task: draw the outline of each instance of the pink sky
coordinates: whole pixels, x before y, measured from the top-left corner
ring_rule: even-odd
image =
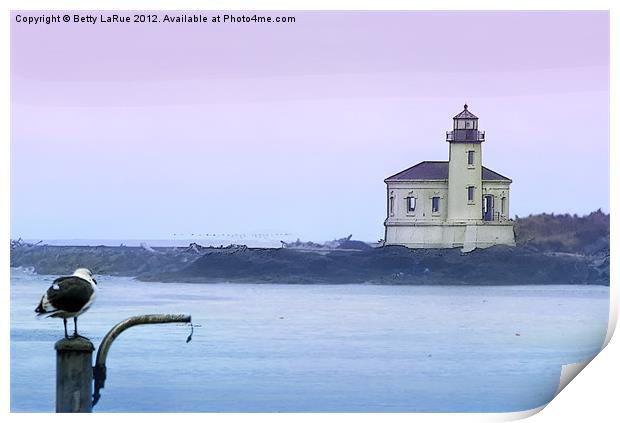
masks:
[[[11,39],[12,137],[11,144],[11,237],[34,238],[169,238],[173,233],[288,232],[306,239],[325,240],[353,233],[356,239],[375,240],[383,236],[386,177],[423,160],[447,160],[448,148],[443,135],[466,100],[488,136],[483,146],[483,165],[512,178],[511,215],[545,212],[587,213],[598,208],[609,209],[609,15],[605,12],[471,12],[258,12],[263,15],[297,17],[294,24],[72,24],[28,25],[15,22],[16,14],[36,16],[45,12],[13,12]]]

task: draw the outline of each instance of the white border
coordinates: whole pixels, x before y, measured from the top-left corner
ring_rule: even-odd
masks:
[[[409,10],[611,10],[612,46],[619,47],[618,32],[614,25],[618,23],[618,7],[613,0],[587,0],[577,1],[529,0],[513,1],[469,0],[417,1],[394,0],[376,1],[361,0],[351,2],[328,0],[302,1],[265,0],[223,1],[171,0],[161,1],[115,0],[107,1],[97,0],[86,3],[82,1],[23,1],[9,0],[2,3],[6,12],[0,20],[0,53],[3,60],[0,75],[7,94],[10,89],[10,70],[9,59],[10,37],[10,10],[64,9],[103,10],[161,9],[180,10]],[[541,421],[588,420],[600,422],[615,421],[619,413],[615,399],[619,372],[618,359],[620,351],[617,340],[612,340],[608,347],[588,365],[585,371],[547,406],[544,412],[533,418]],[[296,414],[292,415],[272,414],[183,414],[181,418],[194,421],[203,420],[227,422],[239,419],[257,421],[314,421],[318,418],[336,421],[352,418],[356,420],[425,421],[503,421],[523,418],[536,413],[540,409],[517,413],[491,414],[373,414],[352,415],[338,414]],[[4,239],[2,246],[2,262],[5,276],[2,281],[0,304],[4,319],[0,329],[3,341],[0,345],[0,411],[12,420],[21,421],[42,416],[26,414],[9,414],[9,319],[10,315],[9,290],[9,250],[10,226],[8,201],[2,209],[3,217],[1,226]],[[10,199],[9,180],[10,99],[7,95],[2,103],[1,128],[3,133],[0,157],[1,189],[2,198]],[[612,77],[611,86],[611,163],[617,163],[617,115],[618,86]],[[613,255],[610,318],[607,342],[613,333],[618,316],[618,293],[614,282],[616,273],[615,257]],[[617,226],[615,216],[612,211],[612,250],[616,251]],[[45,419],[77,419],[85,416],[45,415]],[[134,414],[115,414],[113,418],[122,420],[140,418]],[[612,47],[611,69],[617,71],[617,55]],[[109,417],[104,414],[93,414],[87,418],[102,421]],[[149,415],[148,419],[168,419],[173,416],[159,415]],[[612,164],[611,169],[612,187],[618,173]],[[611,210],[616,210],[617,196],[611,195]]]

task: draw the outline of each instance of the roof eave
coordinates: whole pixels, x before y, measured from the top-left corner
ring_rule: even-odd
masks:
[[[500,182],[507,183],[509,184],[513,182],[511,179],[483,179],[482,182]]]

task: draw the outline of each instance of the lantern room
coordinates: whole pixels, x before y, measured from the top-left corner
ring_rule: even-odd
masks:
[[[485,134],[484,131],[478,131],[478,117],[476,116],[468,110],[468,105],[464,104],[464,110],[453,118],[453,131],[447,132],[446,135],[446,141],[451,142],[483,142]]]

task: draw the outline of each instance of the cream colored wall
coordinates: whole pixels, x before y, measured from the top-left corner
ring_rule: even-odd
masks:
[[[450,146],[448,192],[448,212],[447,219],[450,221],[463,221],[478,220],[482,219],[482,184],[481,180],[482,170],[481,143],[461,143],[451,142]],[[468,202],[467,186],[475,186],[474,202]],[[468,151],[474,151],[474,165],[468,165]]]
[[[411,248],[450,248],[463,245],[465,225],[458,227],[450,225],[446,225],[445,222],[435,224],[430,222],[426,223],[420,222],[414,225],[392,226],[386,226],[386,244],[391,245],[402,245]]]
[[[447,183],[442,181],[418,181],[414,182],[388,182],[387,199],[389,209],[390,197],[394,197],[394,209],[391,213],[388,211],[387,222],[408,222],[423,221],[440,222],[446,220],[448,203],[447,198],[448,194]],[[411,212],[407,211],[407,197],[412,196],[416,198],[416,206],[415,211]],[[440,197],[439,213],[432,213],[432,197]]]
[[[449,222],[435,223],[425,223],[419,222],[411,225],[386,226],[386,245],[400,245],[412,248],[449,248],[462,247],[469,252],[475,248],[485,248],[495,245],[515,245],[513,226],[509,223],[487,222],[478,222],[471,224],[462,223],[458,224]]]

